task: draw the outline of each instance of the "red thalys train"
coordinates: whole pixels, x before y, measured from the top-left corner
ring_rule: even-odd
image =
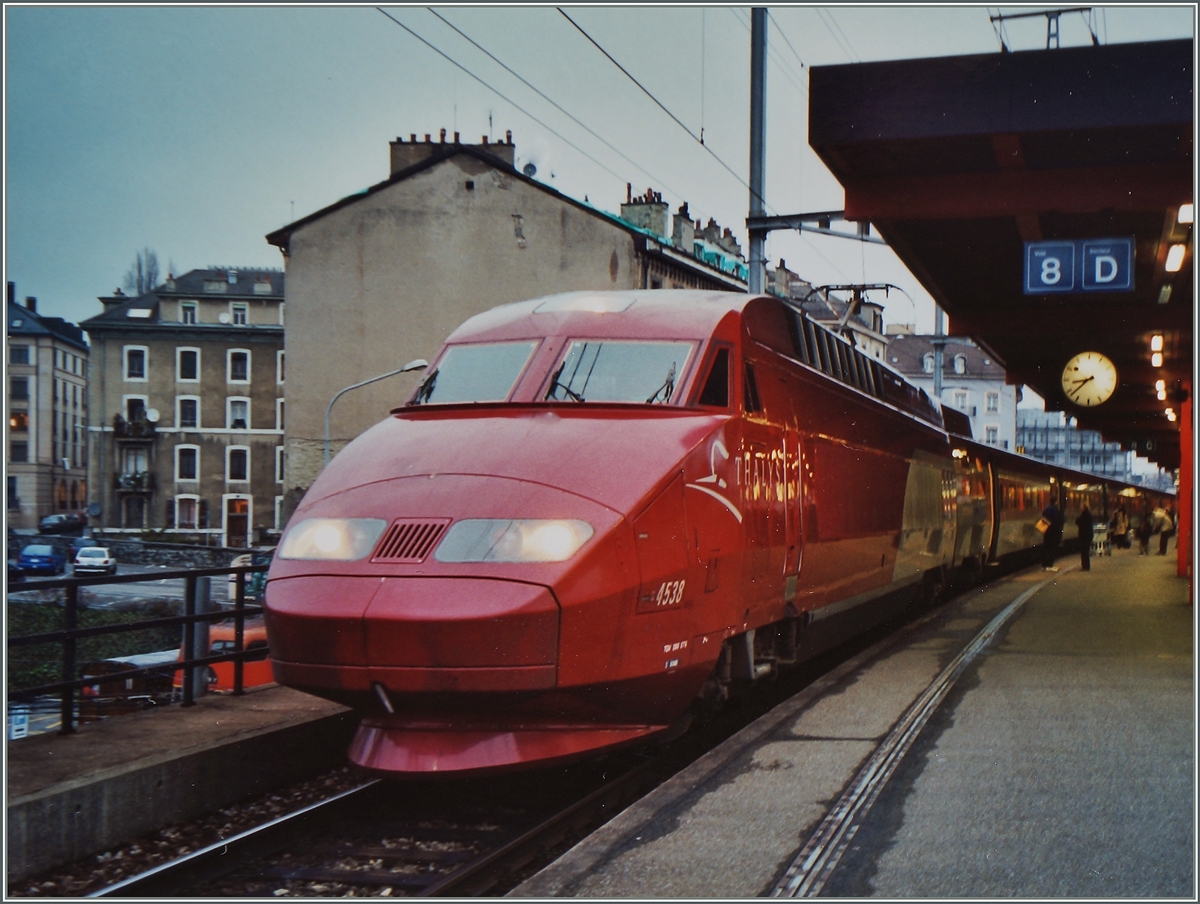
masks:
[[[697,701],[713,700],[874,625],[916,595],[933,595],[951,576],[979,574],[989,563],[1034,561],[1042,538],[1034,526],[1052,495],[1061,500],[1068,529],[1085,503],[1102,525],[1121,500],[1134,518],[1161,498],[1116,498],[1139,491],[971,442],[964,415],[943,410],[892,370],[774,297],[662,290],[645,292],[573,293],[502,306],[472,318],[451,335],[410,402],[348,445],[314,483],[289,523],[268,576],[266,614],[274,676],[280,683],[349,704],[363,714],[349,757],[365,768],[396,774],[484,771],[554,762],[667,734],[683,725]]]

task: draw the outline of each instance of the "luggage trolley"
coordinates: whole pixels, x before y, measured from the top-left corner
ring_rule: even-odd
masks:
[[[1103,524],[1094,525],[1090,555],[1094,557],[1103,555],[1108,556],[1112,556],[1112,551],[1108,533],[1108,526]]]

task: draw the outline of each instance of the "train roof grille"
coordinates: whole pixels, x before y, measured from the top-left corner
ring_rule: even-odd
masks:
[[[371,561],[407,564],[417,564],[424,560],[437,543],[449,523],[449,519],[428,520],[424,519],[400,519],[393,523],[385,533],[376,548]]]

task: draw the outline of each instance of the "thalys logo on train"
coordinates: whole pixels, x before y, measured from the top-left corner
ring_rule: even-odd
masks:
[[[686,485],[687,488],[697,490],[710,496],[724,505],[733,515],[740,524],[743,519],[743,515],[735,504],[720,491],[728,489],[727,481],[718,474],[718,457],[726,462],[731,457],[723,441],[723,432],[713,438],[709,451],[710,474]]]

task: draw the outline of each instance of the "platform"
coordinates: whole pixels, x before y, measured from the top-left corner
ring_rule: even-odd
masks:
[[[172,706],[83,724],[71,735],[48,733],[6,742],[7,792],[7,879],[9,883],[299,779],[345,762],[345,750],[357,722],[345,707],[283,687],[270,685],[249,690],[245,696],[213,695],[201,697],[193,707]]]
[[[876,749],[913,702],[992,618],[1028,591],[1033,591],[954,684],[875,798],[815,892],[827,897],[1052,897],[1194,896],[1195,737],[1194,624],[1188,582],[1175,576],[1175,557],[1140,556],[1133,550],[1093,559],[1090,572],[1080,572],[1078,559],[1059,558],[1057,574],[1032,569],[970,592],[852,660],[706,755],[510,893],[514,896],[741,897],[794,894],[787,881],[801,865],[798,855]]]

